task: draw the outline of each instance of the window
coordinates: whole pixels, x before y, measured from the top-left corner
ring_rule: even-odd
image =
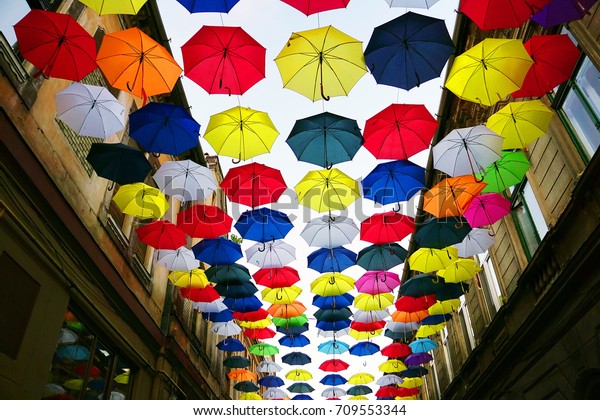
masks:
[[[527,258],[531,259],[548,230],[546,223],[541,210],[529,183],[525,180],[516,186],[510,188],[512,196],[511,205],[511,212],[515,221]]]
[[[458,310],[458,312],[462,334],[465,340],[465,344],[469,353],[475,348],[476,344],[470,316],[464,295],[460,297],[461,305]]]
[[[478,274],[476,279],[482,290],[486,305],[487,314],[490,321],[495,315],[502,304],[502,294],[492,261],[488,251],[477,255],[476,259],[483,269]]]

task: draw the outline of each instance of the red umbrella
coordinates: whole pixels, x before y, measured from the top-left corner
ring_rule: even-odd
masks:
[[[402,343],[392,343],[381,349],[381,354],[387,357],[392,358],[398,358],[405,357],[412,354],[412,350],[410,346],[406,344]]]
[[[390,159],[405,160],[417,153],[428,148],[438,126],[438,123],[424,105],[400,104],[392,104],[370,118],[366,122],[363,134],[364,142],[364,147],[372,153],[377,159]]]
[[[174,224],[168,221],[162,220],[157,220],[137,228],[136,232],[140,241],[156,249],[168,249],[175,250],[187,244],[187,239],[185,233]]]
[[[273,338],[276,334],[276,332],[266,327],[264,328],[258,328],[256,329],[246,328],[243,333],[245,336],[254,339],[266,339]]]
[[[82,377],[85,375],[87,368],[87,364],[79,364],[75,366],[74,366],[72,370],[77,375]],[[88,377],[94,378],[99,376],[103,373],[101,371],[98,367],[91,365],[88,372]]]
[[[384,398],[400,396],[399,393],[399,388],[395,386],[383,386],[378,389],[374,395],[378,398]]]
[[[266,49],[255,40],[240,27],[212,26],[205,25],[181,47],[184,64],[184,72],[186,76],[195,82],[210,94],[242,94],[259,81],[265,78]]]
[[[206,238],[215,239],[230,232],[233,220],[230,216],[218,207],[210,205],[196,204],[177,214],[177,226],[192,238]]]
[[[308,16],[317,13],[330,10],[345,8],[351,0],[281,0],[285,3],[293,7]]]
[[[331,359],[324,361],[319,367],[320,370],[328,372],[337,372],[342,371],[348,369],[349,365],[349,364],[341,360],[335,359]]]
[[[524,47],[533,60],[533,64],[529,69],[520,90],[516,91],[511,94],[514,98],[531,97],[540,97],[550,92],[557,86],[569,79],[579,58],[581,52],[575,45],[567,34],[557,34],[553,35],[540,35],[532,36],[529,40],[524,43]]]
[[[276,268],[264,268],[259,270],[252,275],[258,285],[270,288],[288,287],[294,284],[300,280],[299,274],[297,270],[288,266]]]
[[[249,312],[243,312],[233,311],[233,318],[239,321],[248,322],[253,322],[260,321],[267,318],[270,314],[263,308],[259,308],[258,310]]]
[[[213,302],[221,297],[211,284],[203,288],[179,288],[181,293],[182,297],[186,298],[195,302]]]
[[[262,205],[276,202],[282,194],[288,188],[279,170],[259,163],[251,163],[229,169],[220,186],[231,201],[246,205],[253,208]]]
[[[377,321],[369,323],[364,323],[355,321],[351,321],[350,328],[356,331],[366,332],[365,331],[371,332],[384,328],[387,325],[385,320],[380,320],[382,321]]]
[[[431,294],[432,295],[427,295],[418,297],[414,297],[406,295],[402,296],[395,302],[395,306],[398,311],[409,312],[414,312],[426,310],[437,302],[435,295]]]
[[[39,73],[47,77],[55,77],[75,81],[80,81],[97,67],[96,60],[96,42],[92,36],[68,14],[45,11],[37,9],[33,9],[18,22],[14,26],[20,52],[23,57],[39,69]]]
[[[414,218],[392,211],[372,215],[361,223],[360,232],[360,239],[375,244],[380,244],[400,241],[410,234],[415,231]]]
[[[406,397],[418,395],[420,392],[419,388],[399,388],[397,395],[399,397]]]
[[[518,28],[536,13],[551,1],[549,0],[461,0],[459,10],[470,18],[482,31],[507,28]]]

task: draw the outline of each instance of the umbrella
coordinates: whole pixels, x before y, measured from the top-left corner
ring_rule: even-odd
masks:
[[[244,211],[239,217],[234,227],[240,234],[242,238],[259,242],[264,242],[279,239],[283,239],[293,227],[289,217],[285,213],[265,207]]]
[[[269,152],[279,134],[267,113],[237,106],[211,116],[205,132],[204,137],[218,154],[231,157],[240,160],[245,160]]]
[[[489,117],[486,123],[487,127],[504,138],[502,149],[524,149],[532,142],[547,133],[554,111],[538,100],[511,102]]]
[[[402,296],[395,302],[395,306],[398,311],[408,312],[420,316],[420,311],[425,311],[431,306],[436,303],[436,298],[434,294],[415,297],[407,295]],[[411,319],[412,322],[415,319]],[[394,321],[399,321],[398,319]]]
[[[287,388],[287,390],[293,393],[309,393],[313,391],[314,391],[314,389],[310,384],[303,382],[295,382]]]
[[[403,378],[400,377],[394,374],[385,374],[376,381],[376,384],[383,387],[384,386],[395,385],[400,384],[403,382]]]
[[[354,289],[355,281],[350,277],[337,272],[328,272],[320,276],[310,284],[311,292],[320,296],[339,296]]]
[[[256,380],[256,374],[248,370],[244,369],[234,369],[229,372],[227,376],[231,379],[233,380],[240,381],[247,381]]]
[[[450,285],[445,284],[443,280],[435,275],[427,274],[419,274],[410,278],[400,286],[400,294],[413,297],[420,297],[430,295],[434,295]]]
[[[126,1],[118,0],[78,0],[95,11],[100,15],[113,14],[125,14],[136,15],[145,3],[148,0],[130,0]]]
[[[304,394],[298,394],[291,398],[291,400],[313,400],[313,398],[308,395]]]
[[[461,304],[460,299],[450,299],[446,300],[439,300],[433,305],[428,309],[429,313],[433,316],[439,315],[443,316],[448,314],[449,315],[451,314],[459,308]],[[421,326],[426,325],[422,323]]]
[[[444,172],[452,177],[472,174],[474,176],[484,171],[486,167],[501,158],[501,152],[504,138],[484,125],[478,125],[473,127],[454,129],[432,148],[433,162],[433,167]]]
[[[365,311],[377,310],[381,310],[393,305],[394,299],[393,295],[390,293],[384,293],[373,295],[361,293],[357,295],[352,304],[358,309]]]
[[[447,217],[443,218],[432,218],[416,226],[416,230],[413,239],[418,247],[423,247],[441,249],[455,244],[461,242],[472,229],[463,217]]]
[[[329,388],[325,388],[320,395],[326,398],[334,398],[347,395],[346,391],[344,389],[337,387],[327,387]]]
[[[219,185],[230,201],[246,205],[254,209],[257,206],[276,202],[287,188],[286,184],[279,170],[262,164],[254,163],[247,164],[229,169],[227,173]]]
[[[391,292],[400,285],[399,275],[393,272],[379,271],[369,271],[365,273],[357,280],[355,285],[357,290],[362,293],[374,294],[387,293]]]
[[[247,392],[242,394],[241,394],[239,398],[241,400],[262,400],[263,398],[259,395],[255,393],[251,392]]]
[[[446,178],[425,192],[423,202],[423,210],[438,218],[443,218],[453,216],[461,216],[472,201],[485,187],[486,183],[478,180],[472,175],[462,175],[464,176]]]
[[[150,172],[153,169],[143,152],[136,148],[119,143],[93,143],[86,157],[86,159],[95,171],[98,176],[112,181],[115,183],[123,185],[127,184],[142,183]]]
[[[163,216],[170,207],[163,193],[156,188],[150,186],[143,183],[134,183],[132,184],[122,185],[114,195],[112,199],[121,211],[126,214],[142,219],[159,218]]]
[[[320,370],[330,372],[337,372],[342,371],[348,369],[349,365],[349,364],[341,360],[337,359],[330,359],[321,363],[319,367]]]
[[[458,258],[457,252],[456,248],[450,247],[441,249],[427,248],[419,248],[407,259],[411,269],[425,273],[437,271],[447,267]]]
[[[317,310],[314,314],[315,318],[319,321],[330,322],[345,321],[349,319],[352,315],[352,311],[347,307],[343,308],[335,309],[321,309]]]
[[[428,352],[437,348],[438,348],[438,344],[434,341],[430,339],[424,338],[420,338],[422,339],[417,339],[408,344],[414,353]]]
[[[521,40],[517,39],[501,39],[487,38],[458,56],[454,60],[445,82],[445,87],[462,99],[490,106],[501,100],[506,96],[520,88],[527,72],[533,63],[531,58],[525,49]]]
[[[402,388],[416,388],[422,386],[424,383],[423,379],[422,379],[418,377],[414,377],[412,378],[405,378],[401,385],[399,386]]]
[[[434,335],[445,328],[446,328],[446,323],[444,322],[439,324],[433,325],[421,325],[417,331],[415,335],[415,337],[421,338],[425,338]]]
[[[102,42],[98,51],[97,60],[98,65],[111,86],[128,92],[136,96],[144,99],[164,93],[170,93],[183,70],[170,54],[166,48],[159,44],[139,29],[135,27],[119,31],[108,33],[103,37]]]
[[[271,356],[279,353],[279,349],[275,346],[265,343],[259,343],[251,346],[248,350],[251,354],[254,354],[260,356]]]
[[[253,382],[251,381],[242,381],[237,383],[232,387],[237,390],[248,393],[254,392],[258,391],[261,388]]]
[[[285,375],[286,379],[288,379],[294,381],[304,381],[309,380],[313,378],[312,374],[308,371],[303,369],[299,369],[297,368],[290,371]]]
[[[389,212],[379,213],[373,215],[364,220],[361,224],[360,231],[360,239],[375,244],[381,244],[400,241],[413,232],[415,227],[413,218],[390,210]]]
[[[318,345],[318,351],[327,354],[332,354],[334,355],[343,353],[349,351],[349,345],[343,342],[336,340],[329,340]]]
[[[243,332],[244,336],[253,339],[266,339],[273,338],[276,334],[276,332],[266,327],[262,328],[245,328]]]
[[[262,396],[266,399],[274,400],[275,399],[283,399],[288,397],[288,395],[283,391],[277,388],[266,388],[268,389],[263,392]]]
[[[217,0],[219,1],[211,0],[177,0],[180,4],[186,8],[190,13],[205,13],[209,12],[228,13],[240,0]]]
[[[206,200],[218,189],[213,172],[208,168],[187,159],[176,161],[167,161],[163,163],[153,176],[153,178],[161,191],[168,195],[176,197],[184,201]]]
[[[551,0],[461,0],[459,10],[466,15],[483,31],[508,28],[518,28],[531,18],[533,14],[547,4]]]
[[[317,1],[313,0],[281,0],[285,3],[293,7],[308,16],[313,14],[331,10],[345,8],[351,0],[321,0]]]
[[[294,326],[289,326],[281,325],[276,327],[276,331],[279,332],[284,335],[294,335],[301,334],[309,330],[309,326],[307,322],[305,322],[300,325]],[[289,317],[291,318],[287,318],[288,319],[295,318],[293,317]],[[276,318],[279,319],[283,319],[281,318]]]
[[[409,11],[394,19],[374,28],[364,54],[366,63],[377,83],[409,90],[425,82],[439,77],[443,68],[454,50],[454,44],[443,19],[423,15]]]
[[[293,327],[298,327],[306,324],[308,321],[306,314],[302,314],[294,317],[286,318],[274,317],[273,322],[276,326],[288,328]]]
[[[67,345],[61,346],[55,351],[55,356],[65,360],[72,361],[78,361],[85,360],[89,359],[90,355],[89,349],[83,346],[79,345],[74,345],[71,344]]]
[[[325,215],[311,219],[306,225],[299,235],[311,246],[326,248],[333,248],[352,243],[353,239],[359,234],[359,229],[352,218],[343,216],[333,217],[329,215]]]
[[[365,342],[360,342],[352,346],[349,350],[350,354],[357,356],[369,356],[378,353],[380,349],[379,345],[368,341],[363,341]]]
[[[232,311],[228,309],[225,309],[219,312],[202,312],[202,318],[208,321],[211,321],[215,323],[221,323],[230,321],[233,319],[232,315]]]
[[[192,247],[192,251],[197,259],[211,265],[226,265],[233,264],[243,256],[240,245],[228,239],[227,239],[221,237],[213,239],[204,239],[200,241]]]
[[[295,261],[295,248],[292,246],[279,239],[278,239],[264,243],[258,243],[245,250],[247,261],[262,268],[280,268],[285,266],[294,261]]]
[[[531,163],[522,151],[518,150],[514,151],[503,151],[500,159],[494,162],[484,170],[484,178],[487,185],[482,191],[483,193],[492,192],[500,193],[505,191],[510,187],[518,184],[522,181],[530,167]]]
[[[65,123],[76,133],[81,136],[90,136],[105,139],[125,128],[125,108],[105,87],[77,83],[73,83],[55,95],[56,107],[56,117]]]
[[[276,64],[281,75],[284,87],[295,91],[315,101],[321,98],[327,100],[334,96],[346,96],[358,81],[367,71],[363,53],[362,42],[346,34],[331,26],[327,26],[301,32],[293,33],[284,47],[275,59]]]
[[[333,210],[343,210],[360,197],[358,182],[336,168],[330,169],[309,171],[294,188],[298,196],[299,203],[320,213]]]
[[[312,304],[322,309],[332,309],[346,307],[350,306],[352,304],[354,297],[348,293],[344,293],[343,295],[335,296],[323,296],[317,295],[313,296]]]
[[[279,339],[279,343],[283,346],[289,347],[293,348],[304,347],[309,344],[310,344],[310,340],[304,335],[300,334],[301,335],[289,336],[284,336]]]
[[[222,281],[230,281],[234,280],[240,283],[249,280],[251,276],[248,269],[244,266],[236,263],[231,264],[212,266],[207,269],[205,273],[208,279],[213,283],[218,283]]]
[[[268,313],[274,317],[285,318],[289,318],[296,317],[301,315],[305,312],[307,308],[300,301],[295,301],[286,304],[284,303],[279,303],[271,305],[268,309]]]
[[[199,133],[200,125],[190,114],[187,110],[178,105],[156,102],[151,102],[129,115],[129,135],[147,151],[156,154],[180,155],[186,151],[199,145]]]
[[[248,358],[241,356],[230,356],[223,360],[223,366],[229,367],[232,368],[244,368],[250,366],[251,364],[250,360]],[[240,389],[243,391],[247,391],[251,392],[256,390],[257,389],[252,390],[248,390]]]
[[[256,368],[257,372],[275,373],[281,371],[282,367],[276,363],[271,361],[263,360],[258,364]]]
[[[183,246],[174,250],[166,249],[159,249],[156,254],[157,262],[160,265],[166,268],[170,271],[189,271],[199,267],[199,261],[195,259],[193,251]]]
[[[380,364],[378,368],[381,372],[388,373],[397,373],[401,372],[406,369],[406,367],[403,362],[399,360],[391,359]]]
[[[334,386],[341,385],[347,383],[347,379],[343,377],[343,376],[339,374],[334,373],[332,374],[328,374],[326,375],[319,381],[321,384]]]
[[[287,144],[292,150],[299,161],[312,163],[325,168],[330,168],[337,163],[351,161],[362,145],[364,141],[356,120],[351,119],[327,112],[318,114],[296,121],[286,141]]]
[[[205,299],[206,301],[193,302],[192,305],[194,309],[199,311],[203,313],[214,312],[218,313],[228,309],[228,308],[224,303],[223,298],[219,296],[212,286],[209,285],[202,289],[202,291],[207,290],[212,290],[211,295],[213,292],[218,296],[215,298],[212,296],[210,296]]]
[[[567,34],[552,34],[548,35],[534,35],[525,42],[524,46],[534,62],[528,71],[522,84],[521,89],[511,93],[512,98],[535,97],[540,97],[553,91],[556,87],[569,79],[580,56],[581,52]]]
[[[287,267],[270,268],[260,269],[253,274],[252,275],[257,285],[268,287],[270,288],[285,287],[291,286],[300,280],[299,274],[297,270],[289,266]]]
[[[188,235],[192,238],[200,238],[215,239],[230,232],[233,220],[225,211],[216,206],[200,204],[195,204],[182,211],[177,214],[177,226]]]
[[[370,323],[375,322],[382,321],[390,316],[389,312],[386,308],[381,310],[368,310],[370,311],[357,310],[354,312],[353,317],[354,321],[364,323]]]
[[[237,335],[242,332],[242,328],[233,321],[228,321],[224,322],[213,322],[211,328],[214,334],[225,336],[232,336]],[[253,377],[243,377],[236,380],[249,380],[256,379],[255,373]]]
[[[315,327],[320,330],[325,331],[338,331],[349,327],[351,323],[351,319],[345,319],[338,321],[330,321],[332,322],[324,321],[317,321]]]
[[[416,366],[418,367],[413,367],[409,368],[402,372],[401,371],[401,376],[405,378],[412,378],[426,375],[429,372],[427,368],[420,366]]]
[[[58,13],[36,9],[32,9],[18,22],[13,26],[18,43],[20,55],[40,70],[37,74],[43,74],[46,78],[55,77],[75,81],[80,81],[87,75],[96,69],[96,40],[74,19],[68,14]]]
[[[398,202],[397,203],[410,200],[415,194],[425,187],[425,169],[407,160],[397,160],[378,164],[361,182],[363,189],[364,197],[372,200],[383,205]]]
[[[61,328],[59,335],[58,343],[61,344],[72,344],[76,342],[79,338],[79,336],[73,331],[67,328]]]
[[[237,339],[233,338],[227,338],[222,340],[216,344],[217,348],[222,351],[232,352],[236,352],[245,351],[246,349],[244,345]]]
[[[418,322],[410,322],[406,323],[402,322],[390,321],[392,322],[388,322],[387,327],[388,330],[396,333],[400,333],[400,332],[404,333],[417,330],[420,326],[421,324]]]
[[[393,243],[374,244],[360,250],[357,257],[356,264],[367,270],[388,270],[404,262],[408,252],[398,244],[391,242]]]
[[[348,379],[348,383],[355,385],[362,385],[373,382],[375,379],[373,375],[372,374],[363,372],[359,372],[359,373],[354,374]],[[352,394],[350,395],[354,395],[356,394]]]
[[[257,311],[263,304],[260,299],[255,296],[248,296],[250,297],[232,298],[227,297],[222,302],[229,308],[235,312],[250,312]]]
[[[532,16],[531,20],[539,24],[545,28],[551,28],[558,25],[583,18],[588,12],[591,7],[595,4],[597,0],[553,0]]]
[[[510,212],[511,206],[511,202],[498,193],[488,193],[476,196],[464,213],[464,217],[468,221],[469,225],[475,228],[483,226],[492,225],[497,221],[501,219]]]
[[[140,241],[156,249],[170,249],[174,250],[187,244],[186,234],[174,224],[165,220],[157,220],[141,226],[135,230]]]
[[[261,291],[262,299],[267,302],[275,304],[277,303],[282,304],[290,304],[295,301],[302,292],[302,289],[297,286],[288,286],[290,287],[285,287],[270,289],[272,288],[266,288]]]
[[[409,323],[414,322],[419,322],[430,315],[426,308],[425,310],[420,310],[408,312],[401,310],[394,311],[391,315],[392,321],[395,322]],[[401,296],[397,303],[402,299],[409,296]],[[432,299],[432,304],[436,302],[435,298]]]
[[[366,120],[363,136],[365,148],[378,159],[397,159],[404,160],[428,148],[439,124],[423,104],[392,104]]]
[[[282,362],[291,365],[303,365],[311,363],[311,357],[304,353],[300,352],[292,352],[282,356]]]
[[[337,247],[333,248],[320,248],[317,250],[310,253],[307,258],[308,262],[308,267],[321,273],[334,272],[340,272],[354,265],[357,257],[355,253],[343,247]]]
[[[462,258],[466,258],[483,253],[491,247],[495,242],[495,237],[492,231],[485,229],[480,229],[476,228],[469,232],[462,242],[454,245],[458,251],[458,256]]]
[[[347,391],[347,395],[360,396],[369,394],[373,392],[371,388],[365,385],[357,385],[350,387]]]
[[[406,344],[402,343],[392,343],[381,349],[381,354],[387,357],[392,358],[400,358],[405,357],[409,355],[413,352],[411,348]]]
[[[232,298],[249,297],[255,294],[258,290],[254,284],[254,283],[247,281],[242,283],[226,282],[222,282],[214,286],[215,290],[222,296]]]
[[[217,26],[203,25],[181,48],[185,75],[200,86],[209,94],[216,94],[241,95],[265,77],[265,67],[266,49],[240,27],[232,26]]]

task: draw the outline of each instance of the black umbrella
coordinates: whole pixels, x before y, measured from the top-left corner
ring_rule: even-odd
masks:
[[[152,168],[145,156],[143,152],[135,148],[119,143],[93,143],[86,158],[99,177],[108,179],[120,185],[136,183],[144,181]],[[108,189],[112,189],[113,185],[112,186]]]
[[[253,392],[257,391],[261,388],[260,387],[254,383],[250,381],[243,381],[239,382],[234,385],[234,389],[235,389],[242,392]]]
[[[444,218],[432,218],[421,224],[415,226],[415,233],[413,237],[419,248],[427,248],[442,249],[452,245],[461,243],[462,241],[472,229],[467,220],[462,217],[446,217]]]
[[[234,368],[244,368],[250,366],[251,363],[249,359],[245,357],[241,356],[231,356],[223,360],[223,365],[227,367]]]
[[[311,358],[307,354],[300,352],[292,352],[287,354],[282,357],[282,361],[287,364],[292,365],[303,365],[307,364],[311,362]]]

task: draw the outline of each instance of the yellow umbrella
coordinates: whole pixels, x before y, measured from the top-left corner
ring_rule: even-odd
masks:
[[[266,288],[261,291],[261,293],[263,300],[273,304],[290,304],[295,301],[297,297],[301,294],[302,290],[299,286],[290,286],[289,287],[271,288]]]
[[[381,372],[388,373],[396,373],[401,372],[407,369],[407,367],[399,360],[392,359],[385,362],[379,365],[379,369]]]
[[[246,369],[232,369],[228,374],[228,378],[238,381],[252,381],[257,379],[256,374]]]
[[[203,288],[207,286],[209,282],[204,270],[197,268],[190,271],[172,271],[168,276],[168,278],[174,286],[178,287],[195,288]]]
[[[312,374],[306,370],[302,369],[294,369],[287,373],[285,377],[290,380],[295,381],[304,381],[309,380],[313,378]]]
[[[368,400],[368,398],[362,395],[355,395],[357,396],[352,396],[347,399],[349,400]]]
[[[371,382],[375,380],[374,376],[368,373],[361,372],[353,375],[348,379],[348,383],[355,385],[363,385]]]
[[[322,296],[339,296],[354,289],[355,280],[346,275],[339,273],[326,273],[314,280],[310,285],[312,293]]]
[[[272,322],[271,318],[266,318],[261,320],[255,321],[238,321],[238,325],[243,328],[254,329],[260,329],[265,328],[272,324]]]
[[[417,400],[417,397],[415,396],[406,396],[402,397],[395,397],[395,400]]]
[[[446,324],[446,322],[441,322],[443,323],[432,325],[421,325],[415,334],[416,339],[417,338],[425,338],[435,334],[445,328]]]
[[[122,0],[78,0],[82,3],[95,11],[100,15],[115,14],[129,14],[133,15],[137,14],[141,7],[145,4],[147,0],[130,0],[126,1]]]
[[[134,183],[130,184],[122,185],[115,194],[112,199],[121,211],[126,214],[142,219],[159,218],[165,214],[169,206],[164,194],[158,189],[142,183]]]
[[[411,377],[409,378],[404,378],[403,382],[399,385],[399,387],[404,388],[416,388],[422,386],[424,382],[422,378],[416,377]]]
[[[411,269],[425,273],[428,273],[441,270],[446,268],[454,261],[458,259],[458,250],[454,247],[447,247],[442,249],[428,248],[423,247],[416,250],[408,259],[409,265]]]
[[[489,117],[486,123],[487,127],[498,134],[504,137],[502,148],[505,150],[510,149],[525,149],[529,144],[545,134],[548,130],[554,111],[539,100],[532,100],[528,101],[511,102]]]
[[[238,106],[211,116],[205,132],[204,137],[213,148],[217,154],[231,157],[240,160],[246,160],[261,154],[268,153],[279,134],[267,113]]]
[[[444,278],[446,283],[456,283],[466,281],[474,278],[476,274],[482,270],[481,266],[473,259],[467,259],[459,258],[451,263],[444,269],[438,271],[437,275]]]
[[[72,390],[79,390],[84,386],[84,382],[83,379],[69,379],[63,383],[63,387]],[[89,389],[86,386],[86,390]]]
[[[462,99],[490,106],[503,99],[512,92],[520,89],[526,75],[533,62],[520,39],[500,39],[488,38],[456,57],[446,79],[445,87]]]
[[[451,313],[456,310],[460,307],[460,299],[447,299],[449,300],[439,301],[430,307],[428,309],[430,315],[442,315]]]
[[[332,210],[343,210],[360,197],[358,182],[336,168],[330,169],[309,171],[296,186],[295,190],[298,196],[299,203],[320,213]]]
[[[384,293],[373,295],[368,294],[364,293],[359,293],[354,299],[353,304],[356,309],[359,309],[364,311],[381,310],[393,305],[394,301],[394,296],[390,293]]]
[[[129,383],[130,373],[129,371],[126,371],[122,373],[116,376],[115,375],[114,381],[117,383],[123,384],[127,384]]]
[[[250,393],[245,393],[241,394],[239,400],[260,400],[264,399],[259,395],[260,394],[248,392]]]
[[[372,331],[360,331],[353,329],[349,329],[349,330],[348,334],[356,340],[358,341],[367,340],[377,336],[379,336],[383,333],[383,329],[379,329]]]
[[[320,28],[293,33],[288,41],[275,60],[282,78],[284,87],[295,91],[314,101],[322,99],[328,100],[334,96],[346,96],[356,83],[367,73],[367,69],[363,51],[362,42],[330,26]]]

